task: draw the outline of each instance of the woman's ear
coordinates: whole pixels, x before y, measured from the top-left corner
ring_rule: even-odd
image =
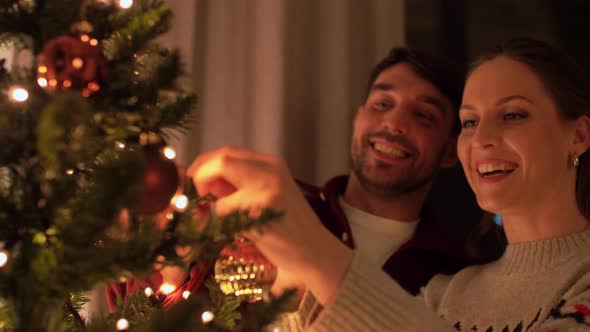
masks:
[[[458,161],[457,148],[457,137],[452,137],[448,141],[443,148],[443,153],[440,166],[443,168],[448,168],[452,167],[456,165]]]
[[[590,118],[584,115],[575,120],[575,133],[573,143],[573,151],[579,156],[588,150],[590,146]]]

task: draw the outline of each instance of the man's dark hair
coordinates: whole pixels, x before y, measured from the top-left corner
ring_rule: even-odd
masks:
[[[458,109],[461,103],[462,96],[465,78],[465,73],[460,67],[449,62],[439,57],[419,51],[400,47],[395,47],[390,50],[387,56],[378,63],[373,69],[369,78],[366,98],[368,96],[375,81],[380,74],[385,70],[399,63],[407,63],[420,77],[434,85],[438,90],[452,102],[454,108],[457,113],[456,120],[453,124],[453,134],[458,134],[460,130],[460,122],[458,116]]]

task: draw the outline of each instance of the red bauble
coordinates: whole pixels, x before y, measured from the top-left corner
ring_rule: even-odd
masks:
[[[172,161],[165,158],[161,151],[160,146],[152,145],[142,147],[143,169],[143,173],[141,178],[142,188],[140,198],[132,210],[137,214],[146,215],[152,215],[162,211],[169,207],[171,200],[177,191],[179,186],[179,175],[176,164]]]
[[[78,38],[70,36],[59,36],[50,40],[46,43],[42,52],[38,55],[37,80],[38,84],[47,91],[51,92],[72,89],[80,90],[82,95],[86,97],[99,90],[106,77],[106,62],[101,50],[96,39],[92,39],[87,35],[83,35]]]

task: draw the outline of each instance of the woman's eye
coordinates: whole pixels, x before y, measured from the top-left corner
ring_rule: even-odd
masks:
[[[475,126],[476,122],[475,120],[465,120],[461,122],[462,128],[467,128]]]

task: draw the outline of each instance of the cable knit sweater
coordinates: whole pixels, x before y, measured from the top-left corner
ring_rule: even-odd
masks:
[[[452,276],[436,275],[417,297],[412,297],[377,267],[361,256],[356,254],[333,304],[320,311],[311,294],[307,295],[298,312],[282,322],[282,330],[335,331],[480,331],[484,332],[525,331],[545,332],[590,331],[590,229],[580,233],[553,239],[510,245],[501,259],[489,264],[469,267]]]

